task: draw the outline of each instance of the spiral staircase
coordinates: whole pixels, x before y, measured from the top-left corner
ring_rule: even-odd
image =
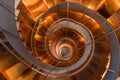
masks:
[[[119,80],[120,72],[120,14],[120,0],[0,0],[0,80]]]

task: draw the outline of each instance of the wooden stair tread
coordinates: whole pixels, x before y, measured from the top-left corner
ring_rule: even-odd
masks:
[[[14,65],[5,71],[4,74],[9,80],[17,80],[24,71],[28,69],[28,67],[22,63],[20,62],[18,62],[18,63]]]
[[[22,74],[17,80],[33,80],[33,79],[36,75],[38,73],[30,69],[29,69],[25,71],[26,72]]]
[[[10,67],[16,63],[17,63],[18,60],[12,55],[10,54],[6,54],[8,55],[1,56],[0,59],[0,72],[3,72]]]

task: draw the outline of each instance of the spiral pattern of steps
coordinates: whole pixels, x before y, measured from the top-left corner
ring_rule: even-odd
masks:
[[[120,48],[119,44],[120,40],[120,0],[0,0],[0,80],[119,80],[120,72]]]

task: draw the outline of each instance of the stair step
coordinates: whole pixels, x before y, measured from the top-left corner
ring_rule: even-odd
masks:
[[[70,1],[81,3],[83,1],[81,0],[72,0]]]
[[[18,60],[12,55],[7,53],[7,55],[0,56],[0,72],[4,72],[5,70],[9,68],[16,63],[17,63]],[[2,54],[3,54],[3,53],[2,52]]]
[[[35,18],[36,21],[40,15],[48,9],[48,7],[44,4],[46,3],[42,3],[41,6],[39,6],[31,11],[32,15],[33,14]]]
[[[30,26],[33,26],[35,24],[35,20],[33,15],[29,9],[21,2],[18,7],[18,8],[20,11],[18,17],[18,21],[24,22],[26,24]]]
[[[33,80],[33,79],[36,75],[38,73],[30,69],[26,70],[17,80]]]
[[[55,6],[55,4],[54,0],[43,0],[43,1],[48,7],[49,8],[53,6],[54,4]]]
[[[103,4],[104,4],[105,0],[98,0],[100,1],[96,0],[82,0],[82,3],[89,8],[97,11],[98,10],[100,9]]]
[[[7,79],[10,80],[17,80],[24,71],[28,69],[28,67],[22,63],[20,62],[18,62],[18,63],[14,65],[8,69],[4,72],[4,77],[5,75]]]
[[[62,2],[69,1],[67,0],[43,0],[43,1],[46,5],[47,7],[48,5],[48,9],[49,8]]]

